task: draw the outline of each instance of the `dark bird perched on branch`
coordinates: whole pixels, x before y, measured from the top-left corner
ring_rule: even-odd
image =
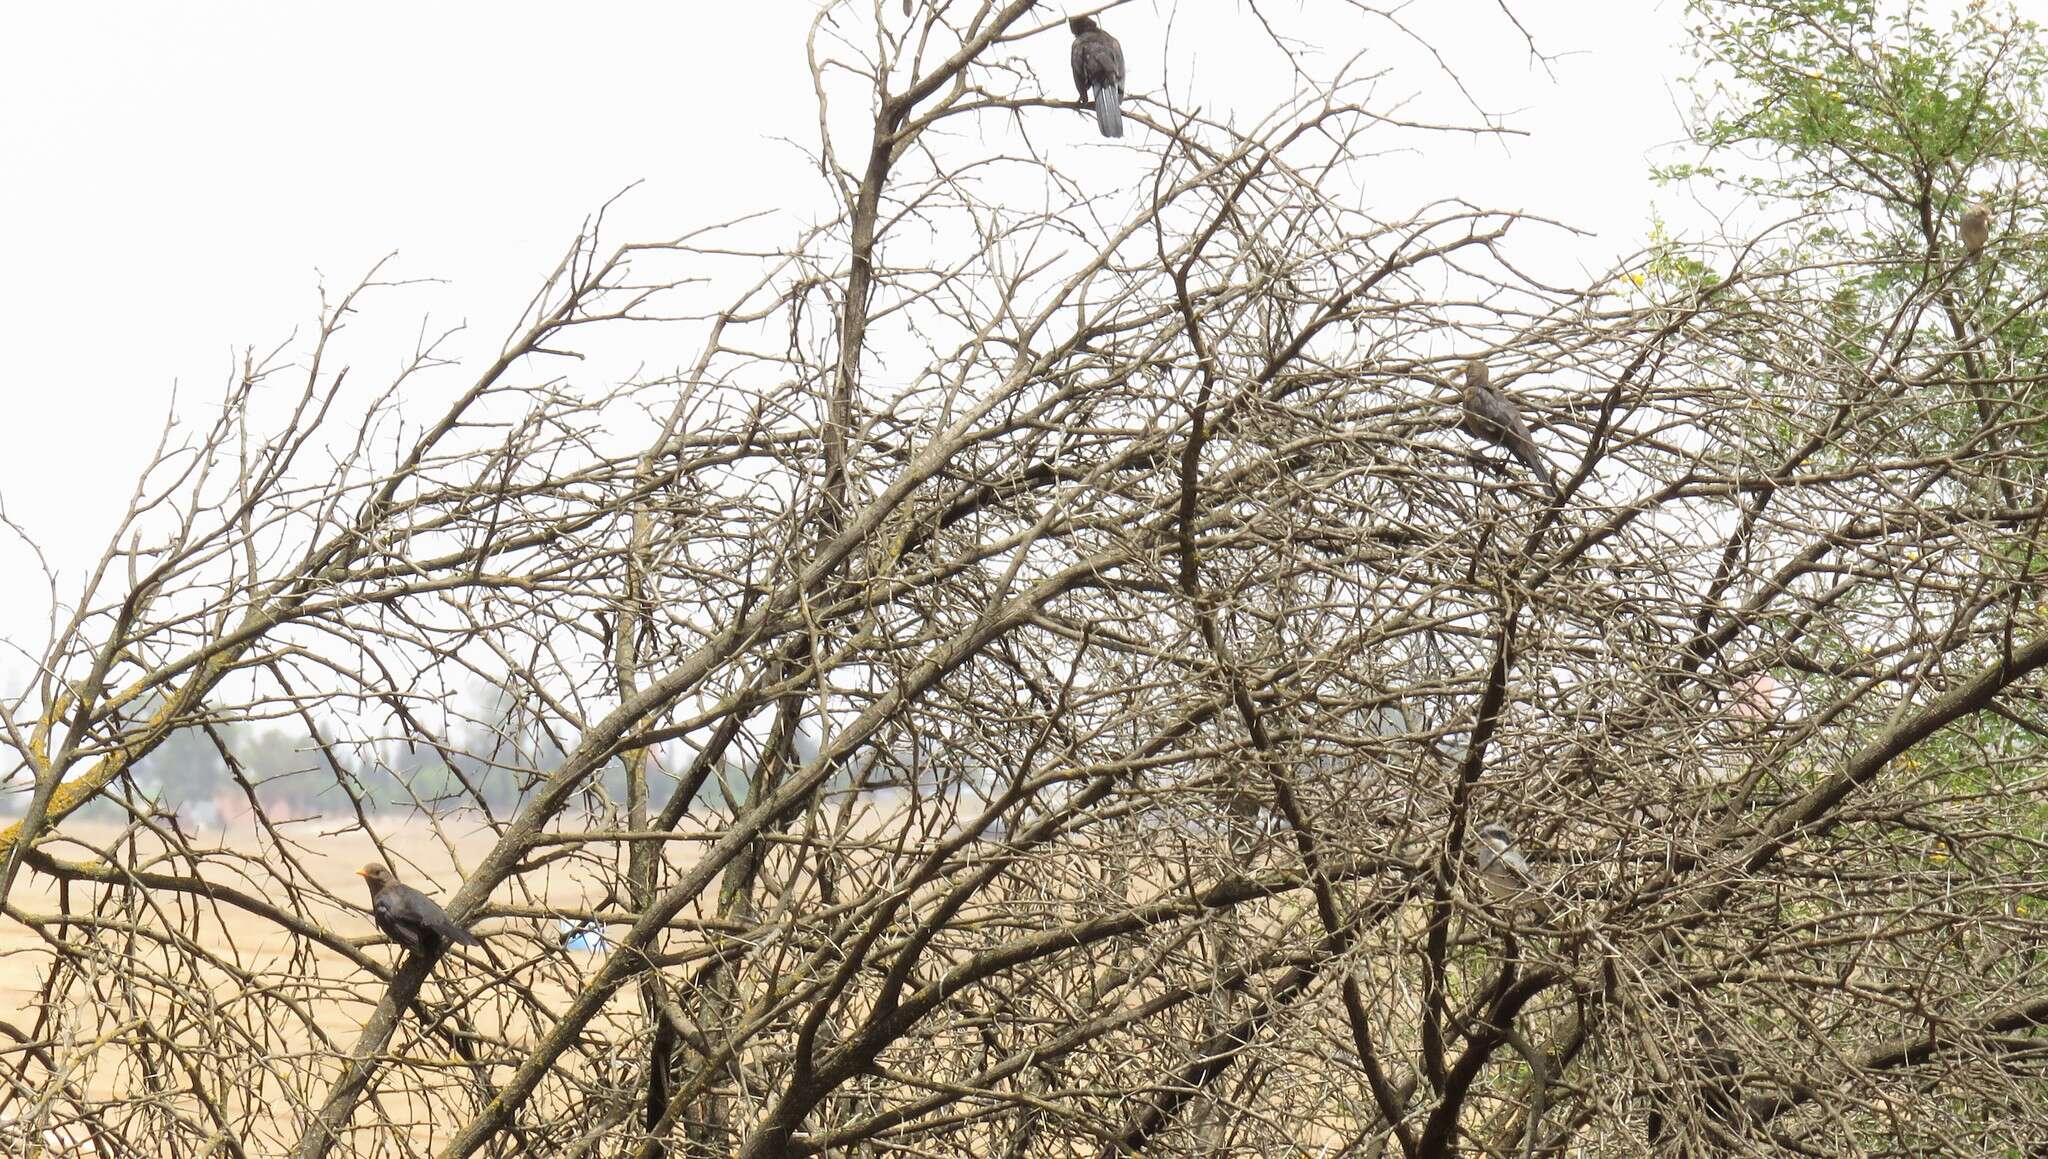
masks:
[[[1072,72],[1081,103],[1087,102],[1092,91],[1097,120],[1101,135],[1107,138],[1123,137],[1120,107],[1126,76],[1124,59],[1119,42],[1088,17],[1076,17],[1068,21],[1074,36],[1071,49]]]
[[[479,940],[450,919],[438,904],[416,889],[400,883],[384,865],[372,863],[357,871],[371,887],[373,917],[379,930],[410,951],[436,957],[451,943],[480,946]]]
[[[1964,211],[1960,218],[1959,232],[1967,257],[1974,262],[1981,256],[1989,241],[1991,220],[1989,208],[1980,202],[1971,202]]]
[[[1725,1133],[1738,1133],[1750,1122],[1740,1083],[1743,1066],[1740,1054],[1722,1045],[1714,1033],[1702,1025],[1695,1032],[1697,1047],[1681,1055],[1673,1087],[1661,1092],[1650,1108],[1646,1121],[1646,1139],[1654,1148],[1679,1133],[1666,1118],[1666,1108],[1676,1110],[1686,1104]],[[1689,1138],[1677,1139],[1673,1147],[1659,1151],[1687,1159],[1695,1156],[1727,1154],[1725,1141],[1718,1137],[1699,1138],[1700,1132],[1687,1130]],[[1684,1123],[1683,1112],[1677,1118]]]
[[[1558,494],[1547,464],[1541,456],[1517,407],[1504,394],[1490,386],[1490,373],[1484,361],[1472,360],[1465,364],[1462,396],[1463,412],[1462,429],[1476,437],[1504,447],[1532,471],[1546,492],[1554,499]]]

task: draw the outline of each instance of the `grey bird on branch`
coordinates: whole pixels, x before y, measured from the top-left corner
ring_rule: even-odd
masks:
[[[1472,864],[1490,889],[1504,895],[1515,895],[1533,890],[1541,892],[1542,887],[1537,881],[1533,868],[1521,851],[1510,831],[1499,821],[1490,821],[1480,826],[1476,832],[1477,841]]]
[[[1988,243],[1990,235],[1991,217],[1989,208],[1980,202],[1971,202],[1960,217],[1959,232],[1968,260],[1975,261],[1980,258]]]
[[[1074,36],[1071,49],[1072,70],[1080,101],[1085,104],[1092,96],[1100,134],[1106,138],[1121,138],[1123,134],[1120,107],[1126,76],[1124,59],[1119,42],[1088,17],[1076,17],[1068,21]]]
[[[450,919],[438,904],[416,889],[398,882],[392,872],[381,864],[371,863],[356,872],[369,883],[372,895],[372,914],[378,929],[411,952],[437,957],[452,943],[476,946],[482,944],[473,935]]]
[[[1547,464],[1541,456],[1517,407],[1501,392],[1491,386],[1489,369],[1484,362],[1476,359],[1467,362],[1464,369],[1464,384],[1461,392],[1463,415],[1461,426],[1467,433],[1505,448],[1532,471],[1543,488],[1553,499],[1559,496]]]

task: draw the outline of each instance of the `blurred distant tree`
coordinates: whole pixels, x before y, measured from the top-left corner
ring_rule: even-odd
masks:
[[[2027,1154],[2048,1132],[2040,910],[2043,456],[2038,35],[2010,14],[1972,5],[1939,29],[1915,9],[1838,0],[1698,4],[1697,150],[1665,174],[1749,229],[1650,249],[1572,289],[1520,272],[1553,234],[1517,215],[1449,201],[1396,207],[1374,167],[1444,131],[1400,121],[1375,57],[1335,61],[1297,48],[1405,36],[1393,17],[1344,0],[1202,13],[1302,82],[1276,108],[1224,110],[1160,87],[1125,94],[1123,142],[1104,145],[1063,94],[1064,23],[1021,1],[822,7],[810,42],[831,218],[764,245],[759,222],[639,247],[580,237],[501,351],[457,389],[433,341],[390,383],[349,379],[340,323],[376,298],[374,279],[330,307],[302,363],[249,364],[209,426],[177,429],[5,721],[34,797],[0,842],[0,895],[37,995],[22,1019],[0,1019],[0,1132],[84,1132],[110,1153],[752,1156]],[[248,787],[288,769],[248,840],[209,839],[144,808],[111,840],[76,816],[157,753],[193,753],[193,735],[235,737],[221,766]],[[465,879],[438,897],[492,955],[398,960],[371,933],[359,881],[320,860],[337,840],[367,838],[404,872],[425,830]],[[1459,431],[1454,368],[1476,357],[1526,412],[1560,497]],[[620,353],[676,372],[622,381],[564,376],[562,355]],[[1984,260],[1963,262],[1955,216],[1974,197],[1995,210]],[[1510,835],[1527,879],[1480,875],[1480,829]],[[280,955],[227,933],[250,920],[276,932]],[[596,920],[601,949],[564,939]]]

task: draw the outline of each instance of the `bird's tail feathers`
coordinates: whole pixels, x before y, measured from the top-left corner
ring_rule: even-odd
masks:
[[[1124,135],[1120,111],[1121,91],[1120,86],[1097,84],[1094,91],[1097,120],[1101,135],[1108,138],[1120,138]]]
[[[1509,447],[1512,453],[1528,467],[1546,493],[1554,500],[1560,497],[1555,479],[1547,463],[1532,443],[1524,443],[1518,440],[1511,440]]]

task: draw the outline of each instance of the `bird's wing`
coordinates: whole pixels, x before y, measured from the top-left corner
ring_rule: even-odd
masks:
[[[1518,407],[1499,392],[1489,388],[1475,389],[1474,396],[1485,417],[1498,428],[1502,441],[1510,443],[1527,443],[1531,440],[1528,429]]]
[[[1541,455],[1517,406],[1503,395],[1490,388],[1473,388],[1466,393],[1467,428],[1480,436],[1502,445],[1534,473],[1548,490],[1555,493],[1548,463]]]
[[[1515,845],[1509,845],[1500,850],[1499,860],[1526,882],[1534,882],[1534,869]]]
[[[1549,473],[1548,465],[1525,427],[1518,424],[1509,430],[1506,442],[1509,449],[1518,459],[1534,473],[1547,482]]]
[[[1513,448],[1518,432],[1526,439],[1526,432],[1512,406],[1494,392],[1484,388],[1470,388],[1464,396],[1464,428],[1474,436],[1496,444]]]
[[[417,922],[405,911],[401,898],[395,896],[395,889],[387,888],[373,898],[373,918],[378,929],[388,937],[409,950],[419,950],[423,931]]]
[[[1121,93],[1124,71],[1121,50],[1114,38],[1098,29],[1075,39],[1072,50],[1074,69],[1077,85],[1084,92],[1099,85],[1113,85]]]
[[[1496,851],[1492,846],[1482,841],[1478,846],[1473,856],[1473,864],[1475,869],[1483,874],[1493,870],[1497,858]]]
[[[466,929],[456,923],[443,912],[439,914],[438,932],[450,942],[474,946],[481,945],[480,941]]]
[[[436,902],[419,891],[406,886],[396,886],[394,892],[403,890],[403,905],[406,916],[421,929],[430,933],[440,940],[472,945],[479,944],[472,934],[454,922]]]

